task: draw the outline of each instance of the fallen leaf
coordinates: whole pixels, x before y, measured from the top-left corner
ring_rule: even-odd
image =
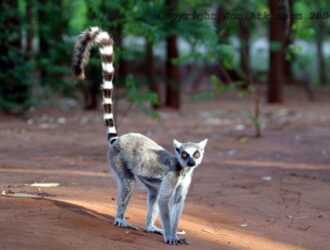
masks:
[[[248,141],[248,137],[241,137],[239,141],[240,143],[244,143]]]
[[[235,126],[234,129],[235,130],[240,131],[245,129],[245,126],[243,124],[239,124]]]
[[[42,188],[51,187],[57,187],[61,184],[57,183],[34,183],[29,186],[34,187],[44,187]]]
[[[212,233],[212,234],[214,233],[207,229],[203,229],[201,230],[208,233]]]
[[[263,175],[262,180],[267,181],[271,181],[272,180],[272,176],[264,176]]]
[[[309,218],[306,216],[297,216],[286,214],[286,217],[290,219],[300,219]]]
[[[228,156],[234,156],[236,154],[236,150],[234,148],[233,150],[229,150],[227,153]]]
[[[15,193],[11,191],[7,191],[3,190],[2,193],[3,196],[18,198],[41,198],[43,197],[38,195],[26,193]]]

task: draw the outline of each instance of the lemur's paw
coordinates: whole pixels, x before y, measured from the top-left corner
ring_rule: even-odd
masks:
[[[153,233],[154,233],[158,234],[163,235],[163,230],[155,226],[147,226],[149,227],[145,227],[144,232]]]
[[[186,238],[180,238],[177,237],[173,238],[165,239],[165,243],[171,245],[186,244],[191,244],[191,242]]]
[[[169,245],[177,245],[177,240],[172,238],[168,239],[165,239],[165,243]]]
[[[140,229],[136,226],[128,223],[128,221],[127,223],[125,219],[119,218],[115,218],[114,225],[115,225],[121,228],[130,228],[136,230]]]

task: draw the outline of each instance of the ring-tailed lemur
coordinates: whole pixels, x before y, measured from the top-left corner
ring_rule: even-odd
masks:
[[[76,43],[73,58],[73,71],[76,78],[84,79],[84,67],[88,61],[90,48],[94,43],[98,46],[102,62],[103,78],[103,85],[102,83],[103,95],[104,118],[108,133],[109,153],[109,160],[116,177],[118,190],[117,205],[117,211],[114,224],[120,227],[124,227],[137,228],[125,221],[125,212],[135,185],[135,177],[139,178],[145,185],[148,189],[148,204],[145,231],[159,233],[163,235],[165,243],[170,244],[188,243],[185,239],[180,239],[177,235],[177,228],[194,169],[201,163],[207,141],[206,139],[198,143],[181,143],[173,139],[174,155],[150,139],[141,134],[133,133],[129,133],[118,137],[115,126],[112,110],[112,92],[113,86],[112,82],[114,73],[113,60],[114,55],[113,48],[113,41],[107,32],[103,31],[97,27],[91,27],[82,33]],[[157,228],[154,224],[159,210],[163,229]]]

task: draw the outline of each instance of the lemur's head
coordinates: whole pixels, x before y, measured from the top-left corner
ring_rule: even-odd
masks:
[[[173,144],[175,151],[176,156],[179,162],[182,167],[193,167],[198,166],[201,162],[203,157],[204,151],[207,141],[207,139],[204,140],[198,143],[194,143],[190,142],[182,143],[174,139]]]

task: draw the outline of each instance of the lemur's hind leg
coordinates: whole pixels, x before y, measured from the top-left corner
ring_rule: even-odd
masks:
[[[151,191],[151,193],[149,190],[148,197],[148,204],[146,221],[145,226],[145,231],[159,234],[163,235],[163,230],[155,226],[155,221],[158,214],[159,210],[157,202],[157,198],[158,194]]]
[[[140,179],[145,185],[148,189],[148,196],[147,213],[145,225],[144,230],[146,232],[161,234],[162,236],[163,232],[164,231],[156,226],[155,225],[155,221],[157,217],[159,210],[157,202],[158,198],[158,192],[159,186],[158,188],[156,183],[160,181],[156,179],[146,178],[140,177]]]
[[[134,190],[135,184],[135,180],[133,179],[127,179],[121,181],[118,186],[117,208],[116,216],[114,224],[118,226],[118,227],[129,228],[137,229],[139,228],[135,226],[128,223],[125,218],[125,215],[128,203]]]
[[[112,160],[111,164],[117,178],[117,187],[118,191],[117,198],[117,210],[115,219],[114,224],[118,226],[118,227],[127,228],[138,229],[138,227],[130,224],[126,221],[125,216],[126,210],[130,199],[134,190],[135,184],[135,179],[133,174],[125,168],[125,164],[116,162],[115,165],[113,161]]]

